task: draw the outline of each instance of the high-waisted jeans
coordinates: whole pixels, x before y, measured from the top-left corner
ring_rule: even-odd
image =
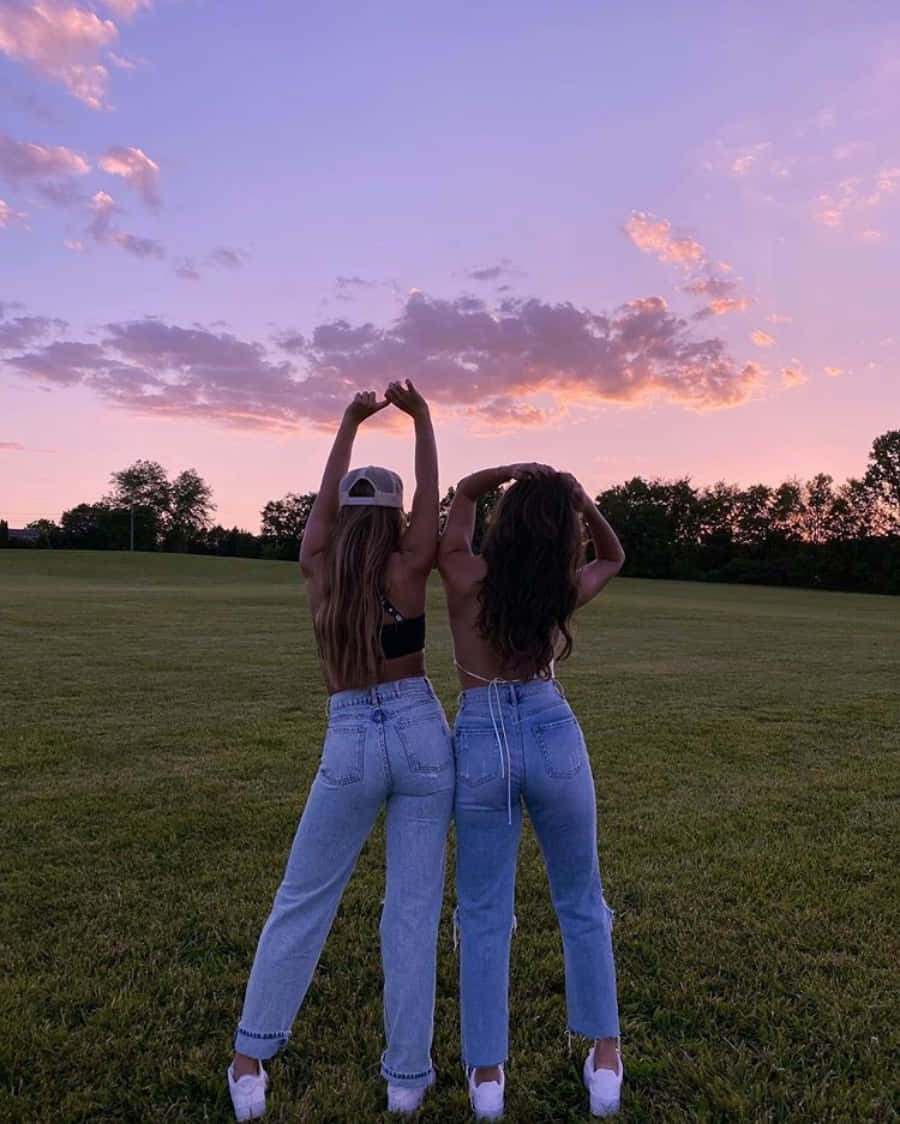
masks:
[[[443,895],[446,838],[452,810],[454,779],[451,737],[444,714],[428,679],[416,677],[363,689],[340,691],[329,698],[329,720],[320,766],[297,829],[283,879],[258,944],[235,1042],[236,1051],[258,1059],[268,1059],[287,1042],[293,1021],[304,998],[345,887],[380,808],[386,804],[386,889],[380,927],[384,982],[384,1021],[386,1044],[380,1072],[389,1082],[413,1088],[430,1082],[436,967],[436,942]]]
[[[568,1028],[591,1039],[618,1036],[619,1030],[610,912],[604,899],[597,856],[596,801],[592,774],[581,729],[556,680],[496,683],[463,691],[454,730],[457,784],[455,802],[461,1006],[462,1058],[466,1066],[492,1066],[508,1057],[508,991],[510,944],[514,920],[514,883],[524,800],[541,848],[563,941]]]

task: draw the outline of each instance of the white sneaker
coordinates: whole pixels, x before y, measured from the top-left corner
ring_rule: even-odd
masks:
[[[614,1071],[604,1068],[594,1069],[593,1048],[588,1054],[584,1064],[583,1078],[590,1097],[590,1110],[593,1116],[610,1116],[619,1112],[621,1088],[623,1077],[623,1067],[620,1054],[617,1050],[618,1070]]]
[[[500,1073],[500,1080],[483,1082],[475,1085],[475,1068],[470,1071],[468,1080],[469,1098],[477,1120],[492,1120],[502,1118],[504,1109],[504,1101],[505,1079],[504,1067],[501,1063],[499,1067]]]
[[[265,1100],[269,1079],[260,1061],[258,1075],[247,1074],[235,1081],[232,1067],[230,1064],[227,1071],[228,1083],[236,1119],[240,1121],[256,1119],[263,1116],[265,1109]]]
[[[428,1090],[435,1084],[435,1074],[433,1069],[427,1085],[411,1088],[388,1083],[387,1096],[387,1112],[392,1113],[397,1113],[409,1116],[413,1115],[420,1107]]]

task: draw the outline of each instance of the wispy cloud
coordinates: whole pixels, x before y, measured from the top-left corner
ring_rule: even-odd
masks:
[[[108,149],[98,160],[99,167],[108,174],[122,177],[128,185],[139,195],[150,210],[157,212],[160,206],[159,181],[159,165],[139,148],[133,147],[116,146]]]
[[[749,299],[739,293],[740,281],[729,278],[722,278],[714,276],[708,276],[694,279],[682,287],[683,291],[693,296],[708,297],[706,304],[692,315],[696,321],[746,310],[750,304]]]
[[[876,207],[887,197],[900,190],[900,166],[885,166],[867,182],[863,177],[851,177],[843,180],[829,192],[823,192],[816,197],[814,208],[815,221],[831,230],[843,228],[846,218],[852,213]]]
[[[759,165],[761,159],[772,147],[770,142],[764,141],[749,146],[733,154],[730,161],[729,170],[733,176],[742,177],[748,174],[751,170]]]
[[[0,349],[20,349],[26,347],[39,340],[44,340],[51,335],[65,332],[69,326],[63,319],[38,316],[22,316],[0,322]]]
[[[25,217],[24,213],[16,211],[4,200],[0,198],[0,229],[4,229],[12,223],[18,221],[23,221]]]
[[[109,72],[101,61],[104,52],[114,44],[119,33],[114,22],[100,17],[91,10],[59,0],[5,0],[0,7],[0,52],[52,80],[60,82],[77,98],[92,109],[99,110],[105,107]]]
[[[672,265],[695,275],[681,287],[682,291],[694,297],[705,298],[705,305],[693,314],[693,319],[700,321],[746,310],[752,301],[740,292],[740,280],[729,276],[721,277],[718,273],[733,274],[733,268],[727,262],[712,262],[704,246],[690,235],[674,235],[672,224],[667,220],[645,212],[635,211],[623,227],[631,240],[642,252],[654,255],[662,263]]]
[[[808,376],[801,365],[798,360],[793,360],[790,366],[782,368],[780,373],[783,386],[789,388],[801,385],[808,381]]]
[[[91,165],[83,155],[65,146],[48,146],[18,141],[0,129],[0,177],[16,188],[32,187],[44,197],[55,203],[67,203],[73,201],[76,194],[74,183],[91,170]]]
[[[737,312],[746,311],[750,306],[750,301],[745,297],[714,298],[703,307],[693,314],[694,320],[699,320],[726,315]]]
[[[497,264],[489,266],[472,269],[462,274],[465,278],[479,282],[495,282],[514,275],[511,259],[503,258]]]
[[[750,337],[753,343],[760,348],[771,348],[776,342],[772,336],[761,330],[758,329],[751,332]]]
[[[25,451],[25,447],[24,444],[17,442],[0,442],[0,451],[12,452],[15,451]]]
[[[833,365],[829,365],[824,367],[825,374],[831,377],[838,377],[844,374],[844,369],[839,366]]]
[[[244,263],[245,259],[245,255],[240,251],[226,246],[220,246],[213,249],[210,253],[208,259],[208,264],[227,269],[233,269],[241,267]]]
[[[187,280],[198,280],[202,277],[198,269],[195,260],[191,258],[182,258],[175,267],[175,273],[179,278]]]
[[[642,252],[652,254],[665,264],[673,264],[686,268],[694,268],[704,263],[708,259],[704,246],[688,235],[674,236],[671,225],[668,220],[659,218],[647,212],[635,211],[625,224],[624,229],[629,238]]]
[[[165,258],[165,247],[155,239],[137,236],[124,231],[114,223],[114,216],[122,212],[113,199],[107,192],[97,191],[91,200],[90,206],[92,217],[87,230],[96,243],[116,245],[133,256],[140,258]]]

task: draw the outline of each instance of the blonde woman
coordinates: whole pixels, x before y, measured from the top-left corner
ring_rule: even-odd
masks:
[[[455,790],[452,750],[447,721],[424,670],[426,580],[436,560],[438,525],[438,479],[436,446],[428,406],[411,382],[390,384],[381,402],[372,391],[358,394],[344,413],[304,534],[300,554],[328,693],[328,726],[321,759],[270,915],[261,934],[239,1024],[228,1081],[237,1120],[262,1116],[268,1079],[262,1064],[286,1043],[359,852],[382,806],[386,808],[386,889],[380,929],[384,979],[384,1025],[387,1040],[380,1071],[388,1084],[388,1110],[412,1114],[435,1079],[431,1058],[436,962],[436,937],[443,895],[445,843]],[[347,472],[358,425],[391,403],[414,419],[416,488],[408,523],[403,520],[401,479],[389,469],[371,466]]]

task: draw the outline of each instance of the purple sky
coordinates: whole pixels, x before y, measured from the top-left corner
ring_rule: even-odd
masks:
[[[629,13],[591,2],[329,4],[178,0],[0,0],[0,515],[16,526],[104,494],[110,473],[140,457],[158,460],[173,474],[193,465],[213,486],[220,521],[255,529],[266,500],[316,487],[334,422],[353,391],[412,376],[434,402],[444,489],[465,472],[489,463],[538,458],[575,472],[592,492],[636,474],[749,483],[830,471],[838,480],[862,473],[873,437],[900,424],[900,327],[895,309],[900,244],[900,11],[886,2],[643,4]],[[410,424],[390,411],[361,434],[355,461],[381,461],[411,476]]]

